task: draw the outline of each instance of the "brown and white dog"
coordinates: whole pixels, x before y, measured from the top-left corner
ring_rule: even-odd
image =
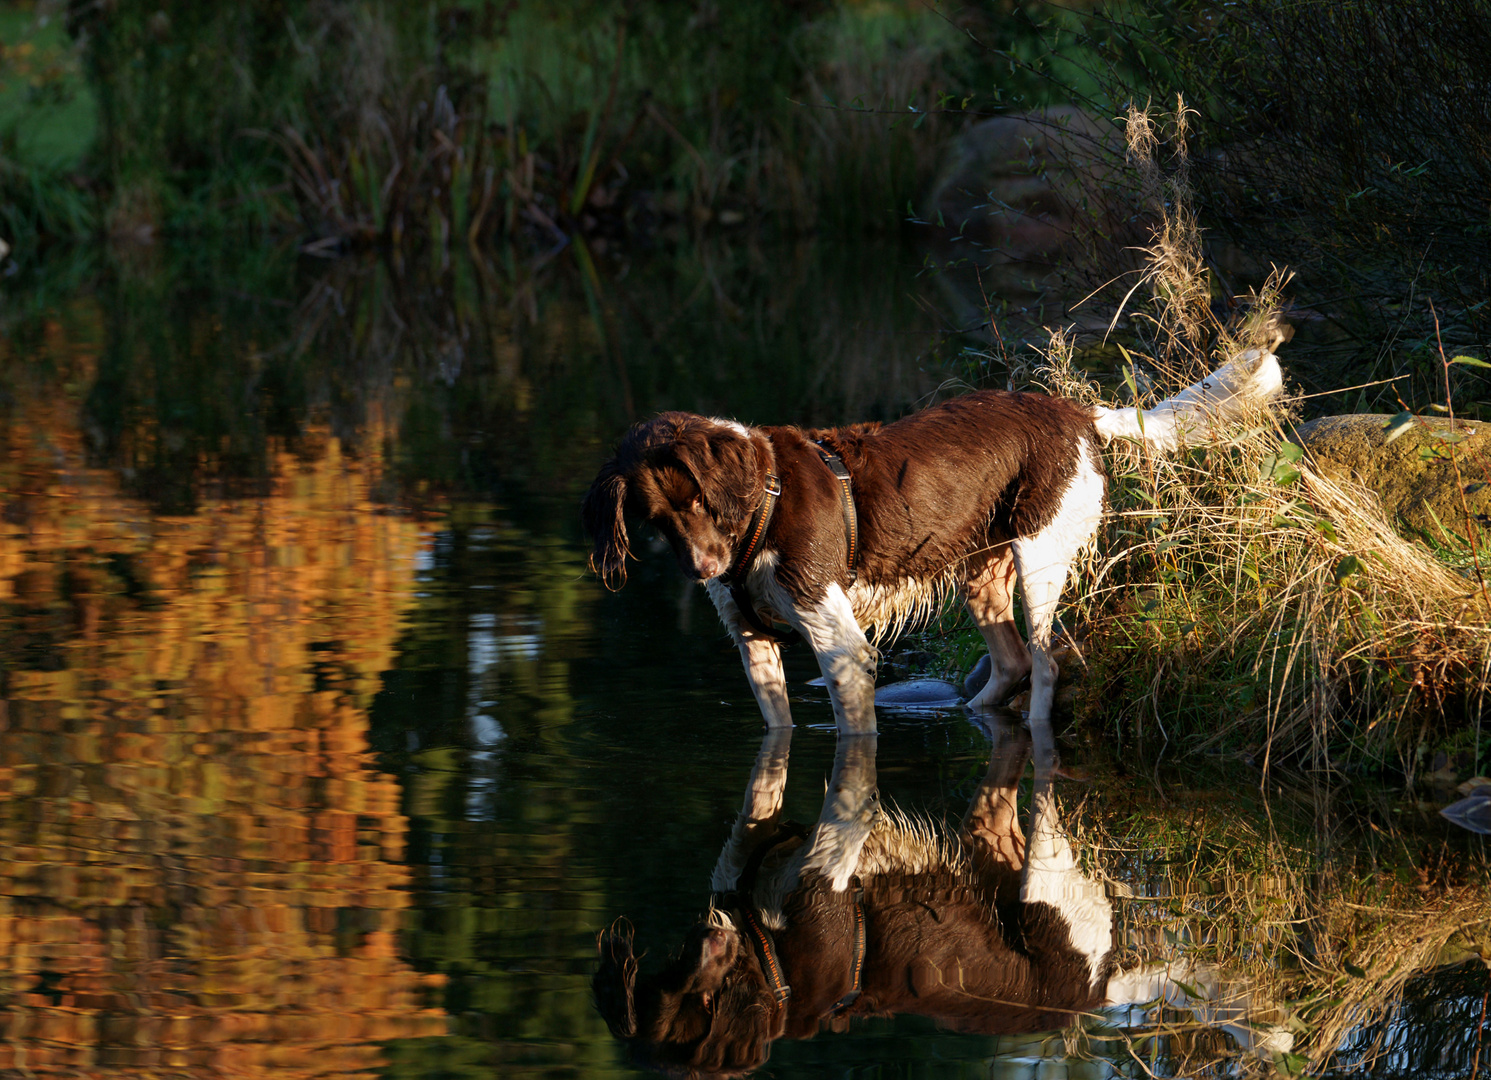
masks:
[[[1112,908],[1103,885],[1082,872],[1072,843],[1060,824],[1053,784],[1056,756],[1050,723],[1033,722],[1028,730],[992,714],[990,764],[957,833],[907,815],[881,812],[876,794],[875,737],[842,737],[820,820],[809,830],[786,829],[781,821],[791,728],[769,729],[758,754],[741,812],[713,870],[709,912],[660,971],[643,971],[629,927],[622,922],[598,937],[600,964],[592,980],[597,1004],[613,1034],[627,1041],[642,1063],[675,1075],[741,1074],[764,1063],[776,1038],[810,1038],[825,1029],[842,1030],[853,1018],[917,1013],[955,1031],[986,1034],[1046,1031],[1064,1027],[1078,1014],[1109,1005],[1145,1005],[1162,1001],[1230,1031],[1243,1048],[1267,1055],[1290,1048],[1288,1030],[1254,1021],[1263,1009],[1244,981],[1227,979],[1214,966],[1183,961],[1115,972]],[[1019,782],[1030,760],[1035,764],[1029,836],[1021,828],[1017,803]]]
[[[1198,441],[1213,423],[1230,421],[1267,402],[1283,385],[1274,354],[1251,349],[1193,386],[1147,411],[1086,406],[1038,394],[981,390],[892,422],[820,430],[746,426],[734,421],[670,411],[631,429],[596,478],[583,503],[583,522],[595,541],[590,565],[611,588],[624,584],[630,548],[626,517],[644,518],[667,539],[684,574],[703,583],[740,650],[749,683],[769,727],[792,724],[778,642],[760,629],[767,618],[786,623],[804,638],[817,656],[841,733],[873,732],[876,653],[864,630],[884,637],[933,612],[944,596],[959,593],[986,641],[992,665],[990,678],[971,705],[1003,702],[1026,675],[1031,676],[1030,718],[1049,718],[1057,672],[1049,647],[1057,606],[1071,563],[1098,528],[1104,508],[1105,478],[1097,449],[1117,437],[1168,450]],[[823,454],[835,454],[848,470],[857,532],[847,529],[840,481]],[[758,545],[747,535],[773,481],[781,492]],[[1018,575],[1029,634],[1028,654],[1013,620],[1013,589]],[[721,580],[733,568],[735,589]]]

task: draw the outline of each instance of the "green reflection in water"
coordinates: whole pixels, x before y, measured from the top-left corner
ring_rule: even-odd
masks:
[[[589,973],[569,959],[607,907],[605,881],[580,869],[588,825],[569,728],[574,714],[570,667],[583,638],[592,594],[577,549],[515,527],[498,509],[466,505],[452,513],[435,536],[433,566],[420,577],[420,599],[403,642],[405,663],[389,676],[373,713],[379,741],[400,748],[407,810],[416,824],[410,840],[419,908],[404,940],[415,963],[449,977],[446,1006],[457,1019],[454,1044],[439,1048],[443,1070],[510,1068],[536,1058],[588,1076],[615,1058],[583,991]],[[520,783],[510,782],[504,765],[516,753],[527,765]]]
[[[321,1071],[367,1066],[402,1071],[550,1055],[584,1073],[618,1058],[587,1005],[585,944],[611,902],[604,877],[575,873],[599,814],[585,812],[582,777],[595,762],[575,752],[570,668],[590,648],[595,588],[584,575],[573,506],[604,448],[634,416],[666,406],[745,410],[776,420],[893,412],[938,380],[916,364],[938,339],[907,294],[896,249],[826,261],[814,250],[698,249],[635,265],[599,254],[592,267],[461,262],[438,268],[359,263],[312,269],[260,248],[230,266],[198,253],[149,248],[114,258],[80,293],[65,268],[31,294],[10,290],[0,391],[5,446],[0,564],[5,727],[4,926],[14,948],[1,973],[14,1063],[28,1067],[293,1067],[314,1052]],[[415,737],[401,793],[366,754],[369,703],[378,687],[390,709],[411,693]],[[424,1007],[430,988],[419,970],[448,972],[457,1036]],[[513,789],[500,772],[501,744],[526,747],[527,788]],[[449,493],[520,497],[446,509]],[[404,861],[408,811],[414,813],[416,858]],[[436,528],[390,510],[416,506]],[[288,1008],[302,1020],[261,1019]],[[456,584],[434,588],[448,564]]]

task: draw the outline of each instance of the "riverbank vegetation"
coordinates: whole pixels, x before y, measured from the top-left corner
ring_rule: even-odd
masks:
[[[724,5],[678,0],[467,1],[409,6],[382,0],[282,0],[213,6],[181,1],[100,3],[12,0],[0,6],[0,231],[23,268],[55,241],[189,239],[194,243],[290,243],[313,256],[361,247],[443,261],[455,247],[516,244],[540,257],[573,244],[577,260],[617,242],[640,249],[712,232],[961,234],[968,222],[917,218],[934,175],[974,125],[1046,106],[1074,106],[1117,137],[1085,148],[1076,167],[1108,195],[1084,191],[1119,214],[1097,225],[1109,242],[1083,244],[1058,256],[1067,277],[1096,285],[1130,268],[1132,173],[1123,167],[1119,119],[1129,104],[1185,97],[1199,113],[1192,132],[1197,213],[1207,230],[1206,259],[1218,300],[1259,285],[1273,262],[1295,268],[1296,377],[1317,394],[1372,382],[1319,404],[1355,410],[1431,400],[1438,381],[1433,326],[1453,354],[1491,340],[1491,261],[1487,257],[1490,103],[1479,74],[1491,30],[1487,0],[1446,0],[1414,5],[1292,5],[1256,0],[1221,7],[1193,0],[931,6],[904,0],[750,0]],[[996,256],[973,247],[958,258],[977,263]],[[1480,386],[1461,402],[1474,411],[1485,394]],[[997,190],[980,209],[998,212]]]
[[[1491,661],[1491,609],[1480,581],[1451,572],[1422,544],[1406,540],[1393,529],[1370,492],[1324,478],[1286,432],[1262,423],[1177,456],[1149,457],[1121,450],[1113,457],[1110,516],[1068,619],[1081,635],[1079,710],[1122,737],[1170,741],[1191,751],[1246,751],[1258,766],[1290,761],[1326,769],[1388,768],[1414,777],[1444,769],[1470,776],[1491,751],[1482,723]]]
[[[1443,0],[1421,5],[1291,5],[1255,0],[1221,8],[1197,1],[929,6],[904,0],[747,0],[722,6],[682,0],[469,1],[424,6],[377,0],[280,0],[208,7],[185,0],[108,4],[13,0],[0,7],[0,223],[21,260],[50,239],[267,233],[327,255],[356,245],[415,250],[515,238],[544,251],[577,236],[643,243],[715,228],[858,233],[903,229],[952,143],[981,119],[1070,104],[1113,129],[1128,104],[1184,95],[1200,113],[1194,134],[1198,209],[1210,233],[1208,254],[1226,292],[1240,292],[1278,261],[1302,270],[1296,316],[1315,333],[1314,390],[1399,375],[1428,381],[1433,367],[1422,311],[1433,297],[1450,346],[1491,336],[1491,272],[1486,259],[1490,100],[1479,78],[1491,28],[1486,0]],[[1121,262],[1122,236],[1107,250],[1083,250],[1082,261]],[[1132,175],[1107,168],[1102,183],[1125,189]],[[1074,267],[1096,281],[1115,266]]]
[[[1174,742],[1192,751],[1245,751],[1264,769],[1284,761],[1320,769],[1395,769],[1411,778],[1434,772],[1471,775],[1491,753],[1491,733],[1480,720],[1491,688],[1491,592],[1474,556],[1456,572],[1439,551],[1396,531],[1371,491],[1323,476],[1290,427],[1301,401],[1297,399],[1186,452],[1159,455],[1120,442],[1109,449],[1110,511],[1098,544],[1079,575],[1075,599],[1065,618],[1076,643],[1077,713],[1112,729],[1113,736]],[[1187,133],[1191,114],[1181,100],[1162,126],[1148,110],[1132,109],[1126,120],[1130,158],[1156,221],[1134,304],[1118,374],[1103,391],[1070,336],[1058,331],[1039,356],[988,355],[980,369],[1027,375],[1036,386],[1075,400],[1123,397],[1145,408],[1247,349],[1279,347],[1286,272],[1276,270],[1259,290],[1233,300],[1229,315],[1214,302],[1193,201]],[[1466,514],[1443,533],[1450,544],[1474,551],[1483,529]],[[1442,393],[1455,387],[1454,368],[1480,364],[1440,353]],[[952,637],[952,654],[977,652],[980,636],[968,625]],[[1447,434],[1442,453],[1453,461],[1456,438]]]
[[[4,148],[15,175],[5,191],[13,234],[68,236],[98,228],[118,237],[252,227],[341,243],[467,242],[495,235],[529,234],[540,245],[570,234],[648,234],[669,223],[739,225],[763,218],[796,229],[820,226],[893,231],[937,161],[938,113],[973,103],[980,64],[957,21],[910,3],[744,2],[725,5],[607,0],[401,5],[375,0],[300,0],[205,7],[191,2],[76,4],[7,4],[7,76],[12,134],[52,101],[69,105],[50,119],[68,131],[66,145],[46,154],[16,137]],[[59,167],[89,214],[64,221],[30,191]]]

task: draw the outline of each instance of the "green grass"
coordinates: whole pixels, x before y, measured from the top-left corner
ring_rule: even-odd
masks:
[[[0,153],[11,173],[5,192],[11,218],[29,216],[38,233],[79,225],[132,235],[219,230],[242,223],[367,242],[417,243],[474,225],[479,237],[532,230],[543,242],[553,219],[568,233],[631,231],[630,206],[641,203],[644,221],[758,225],[781,231],[887,232],[897,230],[928,185],[947,141],[981,114],[1064,100],[1088,85],[1098,54],[1079,31],[1086,15],[1042,6],[986,11],[897,0],[834,0],[788,7],[766,0],[698,7],[666,0],[525,0],[513,6],[464,1],[429,9],[373,0],[331,6],[291,0],[214,8],[173,0],[151,7],[77,7],[80,47],[62,31],[64,3],[0,6],[6,53],[0,63]],[[104,206],[90,221],[48,207],[42,190],[81,172]],[[428,128],[442,87],[460,122],[437,139]],[[336,182],[332,193],[295,181],[298,167]],[[449,138],[459,146],[452,176],[442,176]]]
[[[908,202],[919,197],[937,161],[936,125],[925,118],[943,100],[959,101],[970,94],[967,66],[970,44],[946,18],[919,5],[887,1],[831,6],[810,21],[752,2],[722,7],[708,26],[662,4],[643,7],[624,18],[619,4],[577,2],[555,6],[519,5],[506,20],[503,33],[476,42],[463,59],[487,83],[486,114],[553,170],[556,206],[576,214],[594,187],[651,187],[683,196],[683,205],[771,215],[775,222],[884,230],[898,228]]]
[[[77,49],[66,33],[60,5],[9,4],[0,8],[0,42],[4,51],[0,59],[0,147],[8,161],[56,172],[81,169],[97,133],[97,110],[93,92],[84,78]]]
[[[19,265],[34,260],[38,243],[47,237],[80,237],[92,234],[98,222],[95,200],[84,178],[97,131],[96,101],[82,74],[79,54],[64,30],[59,6],[9,4],[0,9],[0,148],[0,237],[10,246]]]

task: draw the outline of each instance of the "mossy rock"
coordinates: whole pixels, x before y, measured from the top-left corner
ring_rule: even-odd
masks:
[[[1389,520],[1398,519],[1443,544],[1442,527],[1463,538],[1466,532],[1465,507],[1480,527],[1491,527],[1491,424],[1455,420],[1453,432],[1464,438],[1450,442],[1451,424],[1447,418],[1416,418],[1413,426],[1388,443],[1386,427],[1393,418],[1385,414],[1355,414],[1318,418],[1295,428],[1299,442],[1309,450],[1318,472],[1331,479],[1354,481],[1375,491]]]

